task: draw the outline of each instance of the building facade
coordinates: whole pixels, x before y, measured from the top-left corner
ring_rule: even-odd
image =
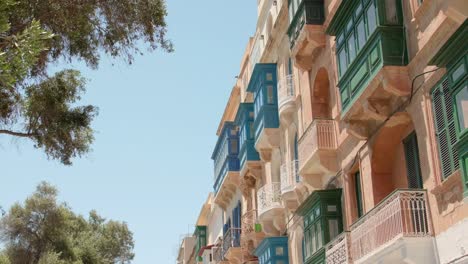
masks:
[[[315,264],[320,263],[468,263],[468,30],[467,25],[468,1],[462,0],[258,0],[257,32],[249,41],[241,61],[238,78],[232,90],[217,132],[218,139],[212,157],[214,164],[213,192],[203,206],[194,233],[193,263]]]

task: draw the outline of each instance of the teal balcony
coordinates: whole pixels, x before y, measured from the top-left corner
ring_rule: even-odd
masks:
[[[214,188],[215,195],[217,194],[221,187],[225,179],[229,172],[239,172],[239,160],[238,156],[239,150],[239,137],[237,129],[233,122],[225,122],[222,130],[220,134],[212,156],[212,158],[214,161],[214,175],[215,179]]]
[[[289,263],[288,240],[288,236],[284,236],[280,237],[269,237],[264,239],[255,250],[254,254],[258,257],[258,263],[261,264],[279,264],[277,263],[287,264]]]
[[[239,128],[239,148],[240,170],[242,171],[245,165],[250,161],[260,161],[259,155],[255,147],[254,117],[254,107],[252,103],[241,103],[235,119],[235,123]]]
[[[254,99],[254,123],[253,127],[255,135],[255,145],[257,150],[264,148],[269,148],[279,145],[279,135],[277,129],[279,126],[278,103],[277,94],[277,79],[276,64],[263,64],[256,64],[254,68],[250,82],[246,91],[253,93]]]

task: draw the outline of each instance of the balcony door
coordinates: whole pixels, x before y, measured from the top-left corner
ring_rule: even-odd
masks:
[[[415,132],[413,132],[403,140],[403,142],[405,157],[407,173],[408,188],[421,189],[423,188],[423,183],[421,174],[419,154],[418,150],[417,137]]]

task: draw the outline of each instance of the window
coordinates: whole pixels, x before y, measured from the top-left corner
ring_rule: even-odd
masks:
[[[355,12],[349,17],[345,27],[342,30],[336,37],[337,45],[340,77],[344,75],[348,68],[348,65],[352,63],[366,43],[368,38],[375,30],[377,26],[377,19],[374,1],[365,1],[359,3],[356,7]],[[363,8],[367,5],[366,9]]]
[[[455,146],[457,141],[456,132],[454,108],[451,96],[451,90],[448,78],[444,78],[432,91],[432,100],[434,116],[436,138],[439,151],[439,157],[441,165],[442,176],[445,178],[449,176],[459,168],[458,156],[458,152]]]
[[[460,133],[468,129],[468,86],[465,84],[463,88],[457,93],[455,97],[455,101],[457,108],[458,121],[460,129]]]
[[[363,214],[362,198],[361,187],[361,180],[360,173],[359,171],[354,174],[354,183],[355,195],[357,210],[357,215],[359,219]]]
[[[412,132],[408,137],[403,140],[404,149],[406,165],[408,184],[408,188],[413,188],[422,189],[423,185],[422,181],[420,165],[419,154],[416,133]]]
[[[324,246],[342,232],[341,197],[341,189],[331,189],[327,190],[314,191],[298,209],[296,213],[303,216],[304,222],[303,255],[305,260],[304,263],[317,263],[322,260],[322,256],[325,257],[323,249]]]

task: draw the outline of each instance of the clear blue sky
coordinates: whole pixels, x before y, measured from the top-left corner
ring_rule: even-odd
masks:
[[[163,264],[175,262],[174,248],[178,244],[179,234],[186,233],[188,226],[192,227],[212,185],[213,167],[210,157],[216,140],[215,133],[239,68],[240,60],[250,35],[254,34],[256,19],[256,1],[248,0],[222,1],[216,0],[194,1],[168,0],[168,13],[169,37],[173,40],[176,50],[172,55],[156,52],[137,57],[133,65],[127,66],[122,62],[103,57],[99,69],[94,71],[79,64],[75,64],[89,80],[88,90],[82,102],[99,106],[101,112],[93,124],[96,134],[93,150],[87,157],[74,160],[74,165],[68,168],[53,160],[48,160],[42,150],[34,149],[31,141],[0,135],[0,174],[1,180],[0,205],[7,209],[15,201],[22,201],[33,192],[38,182],[46,180],[60,189],[60,199],[67,202],[75,212],[85,215],[94,208],[104,217],[127,222],[134,234],[136,258],[133,263],[140,264],[154,263]]]

